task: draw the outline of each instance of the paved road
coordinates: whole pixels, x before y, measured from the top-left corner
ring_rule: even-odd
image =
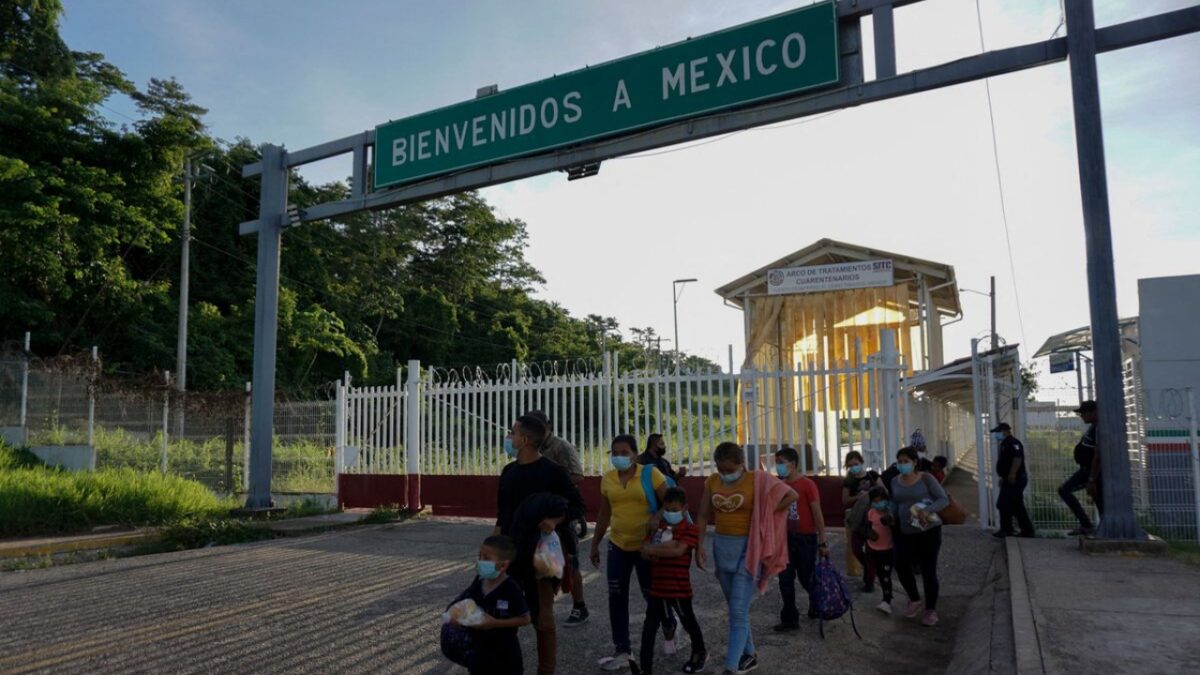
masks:
[[[446,664],[437,646],[438,615],[448,600],[469,583],[475,551],[489,528],[480,522],[428,520],[244,545],[0,574],[0,672],[76,671],[91,672],[361,672],[442,673],[463,672]],[[753,621],[765,673],[794,672],[798,666],[824,673],[939,672],[949,660],[955,628],[971,597],[982,587],[995,545],[971,528],[950,528],[943,556],[943,625],[930,631],[898,617],[884,617],[872,609],[879,596],[861,599],[858,612],[861,643],[843,621],[827,626],[825,641],[817,637],[815,625],[788,637],[770,633],[781,604],[775,587],[753,607]],[[596,659],[610,652],[604,583],[590,568],[584,583],[594,619],[582,628],[560,631],[560,673],[594,673]],[[725,621],[716,581],[704,572],[693,572],[699,613],[712,654],[724,649]],[[532,631],[522,630],[528,665],[533,663]],[[570,604],[561,597],[557,612],[564,617]],[[643,614],[640,598],[633,601],[633,617]],[[661,671],[675,672],[682,658]]]

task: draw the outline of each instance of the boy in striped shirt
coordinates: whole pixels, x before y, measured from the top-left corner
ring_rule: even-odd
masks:
[[[652,674],[655,639],[660,626],[666,619],[669,605],[691,639],[691,656],[682,669],[687,673],[696,673],[702,670],[708,658],[701,630],[692,607],[693,594],[690,581],[692,554],[698,543],[698,530],[687,515],[687,495],[682,489],[675,487],[667,490],[663,497],[663,511],[659,526],[648,538],[641,551],[643,556],[651,561],[651,580],[647,603],[647,614],[643,628],[640,658],[641,673]]]

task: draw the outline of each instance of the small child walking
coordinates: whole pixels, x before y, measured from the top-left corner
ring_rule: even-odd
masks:
[[[505,573],[517,553],[515,543],[508,536],[496,535],[487,537],[481,546],[476,566],[477,576],[470,586],[455,599],[454,603],[469,598],[483,613],[482,623],[471,626],[474,653],[467,671],[472,675],[518,675],[523,673],[522,651],[518,638],[518,628],[530,624],[531,619],[522,588]],[[457,625],[458,617],[451,617],[451,623]]]
[[[891,514],[887,491],[881,485],[870,489],[868,496],[871,503],[867,515],[868,528],[867,535],[867,552],[874,564],[877,578],[883,594],[883,600],[876,608],[889,616],[892,612],[893,589],[892,584],[892,570],[894,565],[893,538],[894,519]]]
[[[687,495],[681,488],[673,487],[666,491],[663,498],[663,512],[659,527],[648,539],[641,550],[643,556],[651,561],[651,578],[646,618],[643,627],[640,654],[641,673],[652,675],[656,633],[666,620],[669,606],[691,639],[691,656],[682,669],[684,673],[697,673],[702,671],[707,661],[707,654],[701,630],[692,606],[693,591],[690,582],[690,570],[692,554],[698,543],[698,530],[687,516]]]

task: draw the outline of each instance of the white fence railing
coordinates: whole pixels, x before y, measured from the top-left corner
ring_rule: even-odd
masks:
[[[549,416],[554,433],[579,448],[586,473],[596,475],[606,468],[610,440],[619,433],[633,434],[641,443],[651,432],[664,434],[672,461],[703,473],[711,470],[711,453],[716,444],[729,439],[744,444],[754,463],[784,445],[812,449],[800,452],[803,469],[813,473],[837,473],[847,452],[861,450],[873,466],[885,465],[884,448],[898,448],[907,437],[906,425],[922,420],[923,410],[911,410],[900,383],[902,368],[895,353],[874,355],[861,364],[843,363],[836,367],[730,373],[711,370],[681,372],[622,371],[616,355],[605,355],[599,368],[546,369],[512,362],[489,374],[422,370],[418,362],[410,362],[405,379],[398,375],[395,386],[353,387],[347,379],[337,384],[337,472],[495,475],[504,466],[503,439],[514,419],[529,410],[541,410]],[[950,416],[939,416],[938,421],[949,428]]]

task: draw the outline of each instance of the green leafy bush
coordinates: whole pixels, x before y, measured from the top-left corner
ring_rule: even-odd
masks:
[[[226,519],[188,519],[169,525],[161,531],[158,542],[150,546],[157,551],[178,551],[197,548],[259,541],[274,538],[274,534],[265,523]]]
[[[12,536],[77,532],[99,525],[123,524],[140,526],[165,524],[190,518],[216,518],[225,514],[236,504],[219,498],[200,483],[175,476],[129,469],[112,469],[89,473],[76,473],[38,467],[0,469],[0,536]]]

